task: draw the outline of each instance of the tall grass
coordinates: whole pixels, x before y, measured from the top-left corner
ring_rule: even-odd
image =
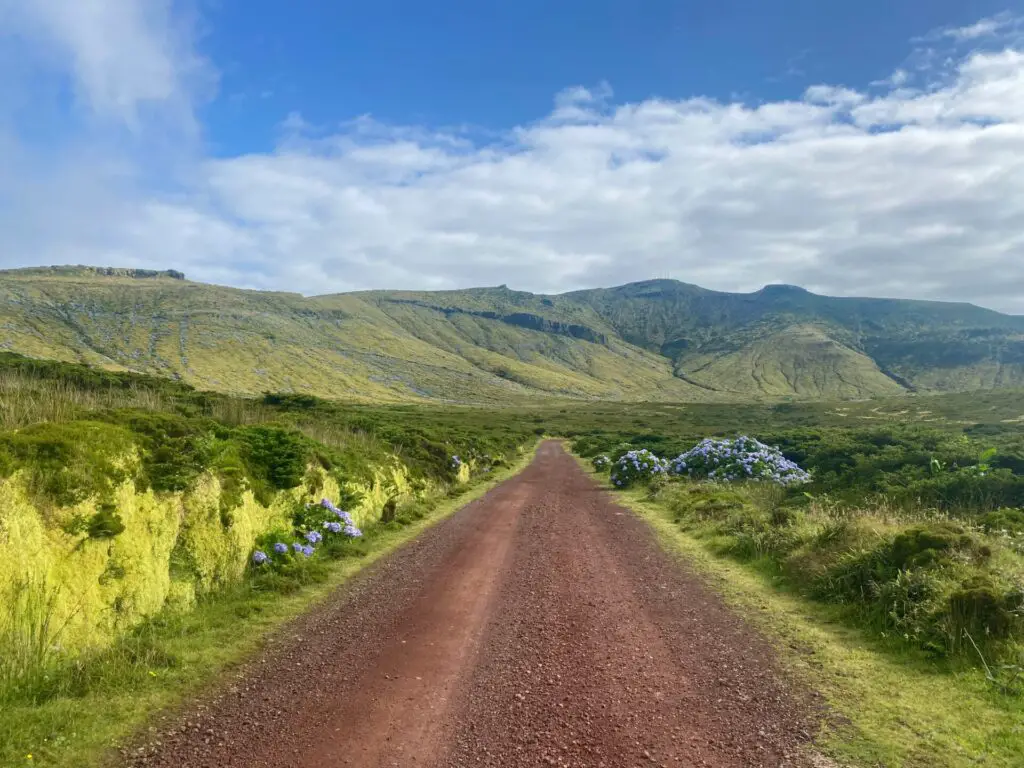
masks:
[[[976,665],[980,652],[990,661],[1016,660],[1024,646],[1024,533],[986,532],[984,521],[971,525],[949,512],[927,507],[911,508],[906,502],[850,505],[825,497],[810,498],[760,484],[730,485],[677,481],[652,490],[652,498],[668,508],[677,524],[716,551],[769,572],[812,600],[837,606],[852,623],[874,635],[921,648],[933,655]]]
[[[23,579],[12,585],[8,597],[9,606],[0,616],[5,621],[0,624],[0,701],[9,700],[14,696],[23,697],[34,688],[61,655],[59,643],[62,632],[70,619],[58,620],[57,611],[59,587],[49,584],[43,577],[32,579]]]
[[[38,377],[21,371],[0,370],[0,429],[15,429],[41,422],[63,423],[79,418],[88,412],[103,409],[132,408],[150,411],[163,411],[168,409],[168,402],[162,393],[143,386],[130,386],[126,388],[85,389],[68,380]]]
[[[277,414],[274,410],[264,405],[261,401],[249,398],[235,397],[215,399],[210,408],[210,416],[220,422],[232,426],[245,426],[268,423],[276,418]]]
[[[301,421],[297,426],[302,433],[314,440],[330,447],[345,450],[352,449],[371,454],[380,449],[380,440],[365,430],[323,421]]]

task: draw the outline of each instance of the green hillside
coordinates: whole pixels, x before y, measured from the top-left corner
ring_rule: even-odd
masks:
[[[672,359],[676,375],[718,391],[814,397],[853,397],[883,395],[901,391],[956,391],[1021,385],[1024,381],[1024,317],[1010,316],[966,304],[902,300],[823,297],[794,286],[773,285],[751,294],[720,293],[668,279],[567,294],[560,299],[589,305],[626,340]]]
[[[243,290],[191,282],[178,272],[63,267],[0,271],[0,347],[21,354],[174,377],[200,388],[244,394],[288,390],[363,401],[437,400],[459,402],[509,402],[541,395],[567,398],[681,401],[796,398],[860,398],[916,391],[962,391],[1024,384],[1024,320],[968,305],[894,300],[828,298],[787,286],[771,286],[753,294],[727,294],[673,281],[654,281],[546,297],[501,287],[441,292],[363,292],[306,298],[297,294]]]

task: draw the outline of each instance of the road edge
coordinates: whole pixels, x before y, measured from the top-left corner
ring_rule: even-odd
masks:
[[[456,496],[441,499],[423,518],[399,530],[387,532],[374,542],[376,546],[362,557],[341,559],[331,564],[328,578],[322,582],[308,585],[294,594],[277,597],[271,613],[239,620],[239,642],[200,667],[203,679],[187,678],[153,692],[142,692],[119,701],[103,718],[83,722],[77,730],[90,734],[64,746],[49,745],[48,756],[26,752],[26,761],[18,765],[46,765],[55,768],[106,768],[122,764],[126,753],[142,741],[147,733],[178,716],[192,704],[212,695],[229,683],[233,674],[288,631],[288,627],[317,609],[363,571],[396,552],[503,483],[523,472],[534,461],[541,439],[526,445],[515,462],[474,483]],[[88,708],[84,700],[75,704],[80,712]],[[225,607],[231,597],[223,595]]]
[[[831,713],[823,719],[813,745],[821,754],[810,756],[820,767],[845,768],[876,766],[948,768],[977,763],[980,755],[987,765],[1014,768],[1013,754],[993,754],[989,748],[998,748],[998,725],[990,721],[980,724],[965,713],[987,706],[986,690],[967,678],[937,675],[903,664],[899,658],[872,651],[859,631],[829,618],[826,608],[780,590],[769,578],[742,564],[717,555],[673,523],[666,508],[650,500],[646,489],[613,489],[607,477],[573,452],[566,440],[565,447],[583,469],[618,505],[630,511],[649,526],[664,550],[700,575],[707,585],[766,638],[776,648],[780,665],[798,682],[822,695]],[[999,713],[992,707],[993,719],[1012,721],[1012,714]],[[941,728],[935,724],[941,715]]]

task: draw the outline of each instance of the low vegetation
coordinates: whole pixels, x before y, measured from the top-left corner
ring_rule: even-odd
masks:
[[[522,449],[544,434],[568,436],[576,451],[662,513],[673,531],[846,627],[891,663],[983,685],[992,702],[1023,701],[1024,527],[1024,394],[1016,390],[838,403],[717,404],[510,402],[506,408],[338,403],[288,391],[245,398],[196,390],[184,382],[0,353],[0,709],[0,764],[77,765],[163,707],[257,647],[261,637],[366,562],[406,539],[460,498],[520,462]]]
[[[821,736],[836,755],[860,764],[951,766],[976,763],[1011,766],[1024,748],[1019,722],[1024,709],[1024,470],[1020,439],[1013,428],[944,422],[934,427],[896,423],[868,428],[808,427],[781,429],[767,425],[753,437],[691,439],[660,432],[623,434],[614,428],[592,428],[574,438],[574,448],[601,475],[657,528],[668,544],[704,561],[709,572],[730,574],[727,591],[742,591],[740,602],[775,606],[786,612],[788,625],[772,627],[793,646],[818,654],[815,665],[801,664],[815,687],[829,690],[835,710],[848,721],[832,723]],[[736,562],[750,577],[724,565]],[[853,673],[861,676],[855,686],[847,680]],[[927,728],[930,739],[913,728]]]
[[[347,407],[287,393],[246,400],[201,392],[167,380],[6,356],[0,366],[0,540],[0,765],[84,765],[150,713],[254,648],[269,627],[293,614],[358,564],[407,538],[469,491],[517,464],[537,435],[530,426],[466,418],[405,419],[402,411]]]
[[[1012,449],[982,448],[968,438],[908,428],[848,434],[809,430],[777,434],[766,439],[783,447],[777,454],[751,438],[717,441],[706,440],[675,457],[659,459],[646,449],[614,450],[614,437],[579,437],[574,445],[579,454],[610,458],[612,485],[622,487],[646,482],[654,500],[670,509],[677,524],[716,551],[778,574],[811,599],[844,606],[849,622],[913,645],[932,654],[982,666],[993,679],[1008,690],[1024,683],[1024,509],[1024,477],[1014,471],[1021,457]]]

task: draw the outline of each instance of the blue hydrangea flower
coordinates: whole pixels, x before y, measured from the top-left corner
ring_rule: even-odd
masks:
[[[276,553],[280,554],[284,554],[288,552],[288,545],[282,542],[278,542],[273,545],[273,549]]]
[[[307,545],[301,547],[301,552],[304,556],[308,558],[314,554],[314,547]]]
[[[757,482],[767,481],[787,486],[810,482],[810,474],[782,455],[780,450],[747,436],[740,436],[732,440],[707,438],[688,451],[680,455],[670,463],[670,470],[673,474],[713,480],[747,480]]]
[[[622,455],[613,465],[611,471],[611,478],[614,485],[618,487],[625,487],[640,482],[646,482],[668,470],[665,461],[646,449],[631,450]]]
[[[319,532],[315,531],[311,531],[306,533],[304,538],[310,543],[314,545],[322,540],[322,536]]]
[[[343,530],[345,535],[352,538],[362,537],[362,531],[351,523],[346,525]]]
[[[298,553],[302,552],[304,548],[302,544],[298,542],[292,544],[292,546],[294,551]]]
[[[255,550],[252,556],[253,563],[257,565],[261,565],[270,561],[269,556],[264,552],[259,550]]]
[[[342,532],[342,524],[337,522],[329,521],[324,523],[323,527],[330,532],[336,534]]]

